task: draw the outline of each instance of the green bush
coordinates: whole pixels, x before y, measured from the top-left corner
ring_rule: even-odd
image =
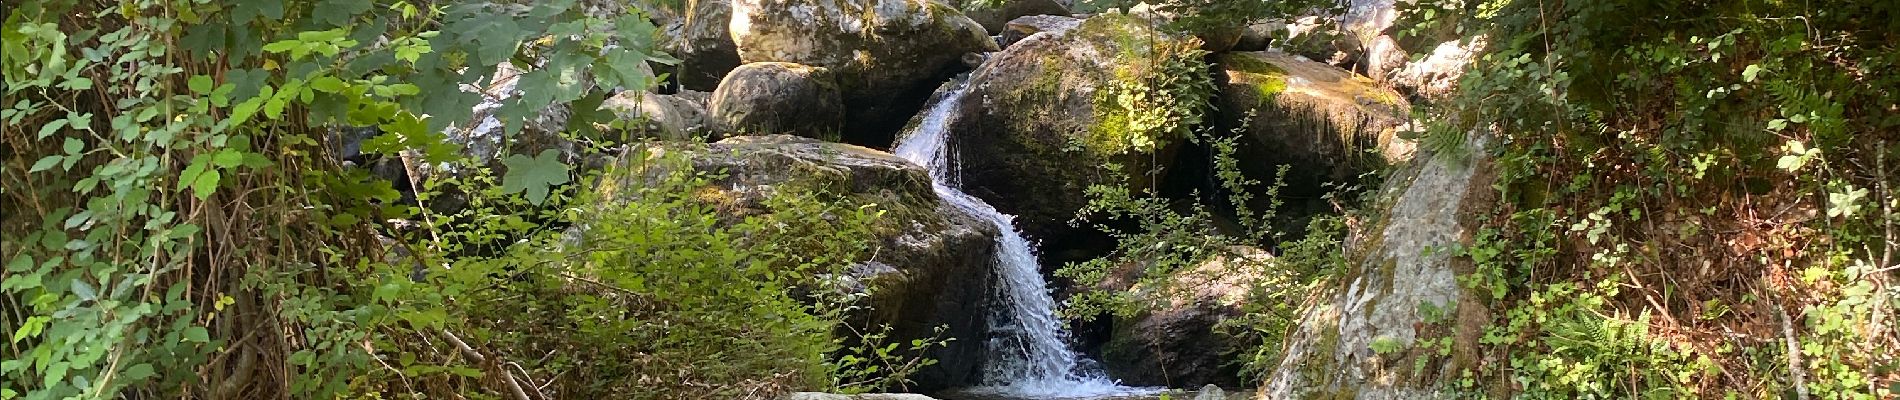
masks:
[[[1896,152],[1900,122],[1892,107],[1900,97],[1894,30],[1900,27],[1900,7],[1891,2],[1649,1],[1423,1],[1417,9],[1439,11],[1422,24],[1457,24],[1463,33],[1485,35],[1486,46],[1453,95],[1434,113],[1433,135],[1462,135],[1475,130],[1496,132],[1501,206],[1466,254],[1479,271],[1464,278],[1504,312],[1490,341],[1479,378],[1491,392],[1537,397],[1718,397],[1877,398],[1895,393],[1895,360],[1871,355],[1900,343],[1900,335],[1881,327],[1870,304],[1895,304],[1892,268],[1894,248]],[[1455,143],[1456,138],[1427,138],[1426,143]],[[1724,367],[1709,374],[1704,358]]]
[[[733,226],[714,226],[712,211],[672,192],[641,197],[612,212],[585,212],[598,201],[585,193],[592,176],[572,170],[549,154],[502,154],[505,172],[469,160],[441,133],[446,125],[468,120],[482,95],[461,87],[493,85],[504,62],[521,69],[515,93],[494,112],[512,136],[527,118],[549,106],[570,105],[574,139],[610,117],[592,108],[612,90],[648,88],[655,81],[635,67],[669,59],[652,51],[655,29],[642,14],[591,16],[578,1],[480,1],[324,0],[320,1],[136,0],[110,2],[32,0],[8,4],[0,33],[4,169],[0,169],[0,326],[8,336],[0,351],[0,399],[151,397],[257,398],[406,397],[548,398],[611,394],[726,396],[748,388],[755,397],[781,390],[882,387],[925,362],[900,355],[932,344],[923,340],[900,350],[873,329],[841,329],[837,322],[851,302],[826,290],[824,278],[871,242],[859,224],[876,211],[811,200],[775,199],[779,214]],[[365,152],[415,168],[451,166],[470,172],[457,177],[417,176],[416,204],[382,180],[338,162],[335,129],[375,126],[382,134],[364,144]],[[420,205],[453,194],[467,203],[446,216]],[[586,240],[569,245],[558,238],[570,225],[593,223]],[[677,189],[702,177],[684,176],[654,183],[652,190]],[[821,232],[789,231],[806,226],[840,228]],[[600,151],[611,142],[580,141]]]

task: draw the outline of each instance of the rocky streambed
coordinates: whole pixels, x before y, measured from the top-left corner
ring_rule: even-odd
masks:
[[[702,0],[687,8],[649,11],[666,33],[660,45],[683,63],[649,68],[668,75],[667,83],[651,90],[625,90],[601,105],[624,124],[625,136],[708,143],[686,148],[694,169],[727,173],[705,189],[731,219],[775,212],[761,200],[773,194],[821,190],[888,210],[876,231],[885,250],[860,261],[849,278],[875,293],[855,323],[892,325],[892,339],[907,341],[942,333],[955,340],[927,355],[940,361],[913,377],[915,390],[954,399],[1021,398],[956,388],[1008,386],[1027,376],[1071,376],[1070,384],[1097,379],[1138,396],[1093,398],[1160,398],[1159,388],[1260,387],[1265,398],[1289,398],[1316,391],[1365,398],[1402,398],[1426,378],[1400,372],[1416,364],[1441,369],[1455,364],[1424,353],[1376,354],[1367,347],[1373,341],[1412,341],[1427,329],[1465,335],[1458,327],[1428,324],[1413,312],[1421,301],[1458,309],[1460,318],[1483,315],[1449,276],[1465,266],[1448,257],[1420,257],[1423,252],[1468,240],[1470,223],[1464,217],[1490,179],[1482,134],[1443,158],[1400,138],[1415,102],[1427,102],[1464,67],[1456,43],[1401,43],[1390,38],[1392,1],[1353,1],[1338,31],[1310,30],[1296,21],[1252,21],[1221,32],[1171,33],[1161,27],[1168,17],[1139,8],[1072,16],[1065,5],[1045,0],[1011,0],[978,14],[929,0]],[[1176,195],[1204,188],[1211,179],[1200,143],[1123,136],[1150,118],[1190,118],[1193,126],[1241,133],[1237,157],[1244,171],[1263,177],[1288,164],[1290,198],[1317,201],[1323,185],[1382,169],[1399,170],[1378,192],[1377,220],[1351,233],[1348,278],[1306,311],[1281,366],[1262,381],[1243,381],[1232,361],[1241,346],[1214,326],[1244,309],[1244,276],[1182,276],[1195,299],[1132,318],[1117,318],[1052,337],[1075,358],[1064,370],[998,376],[995,366],[1012,361],[1027,341],[1019,329],[1033,317],[1003,312],[1028,296],[1009,292],[1010,236],[1020,233],[1038,294],[1059,302],[1063,287],[1115,282],[1042,282],[1054,267],[1104,255],[1111,242],[1099,232],[1070,224],[1091,185],[1114,183],[1111,162],[1139,172],[1136,184]],[[504,144],[520,155],[555,149],[576,169],[595,169],[647,156],[598,152],[560,135],[573,110],[548,109],[508,140],[481,112],[450,137],[483,160]],[[1274,267],[1272,249],[1240,249],[1242,256],[1207,261]],[[941,142],[930,156],[903,155],[903,143],[923,131]],[[1210,90],[1198,94],[1150,86],[1168,80],[1199,80]],[[404,183],[411,173],[455,173],[372,165],[379,174]],[[992,216],[941,192],[948,187],[989,208]],[[1207,109],[1175,110],[1156,104],[1210,104]],[[636,183],[622,179],[591,189],[609,191]],[[513,95],[503,86],[489,94],[492,102]],[[1168,392],[1167,398],[1198,398],[1201,393]],[[1432,55],[1418,62],[1404,62],[1410,52]]]

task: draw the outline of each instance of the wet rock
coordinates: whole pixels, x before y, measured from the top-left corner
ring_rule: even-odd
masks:
[[[875,393],[851,395],[809,392],[797,392],[781,397],[780,400],[934,400],[931,397],[919,394],[901,393]]]
[[[730,30],[742,62],[788,62],[827,68],[833,73],[847,110],[847,126],[856,142],[882,145],[913,114],[937,82],[959,70],[961,54],[997,50],[996,43],[988,37],[983,28],[952,7],[929,0],[734,0]]]
[[[835,140],[842,126],[845,110],[839,97],[840,93],[828,69],[791,63],[763,62],[744,65],[730,73],[710,96],[711,114],[719,130],[736,135],[786,133],[809,137]]]
[[[1227,400],[1227,393],[1218,386],[1209,384],[1203,386],[1195,395],[1193,400]]]
[[[880,247],[848,270],[848,285],[874,289],[863,304],[870,307],[852,315],[852,323],[859,326],[892,325],[891,344],[935,336],[937,326],[947,326],[946,336],[956,339],[926,355],[940,361],[912,376],[919,391],[975,383],[987,333],[986,304],[994,279],[991,266],[997,232],[994,226],[939,200],[924,169],[890,154],[858,146],[785,135],[731,137],[699,149],[672,147],[689,151],[694,170],[726,174],[699,191],[728,222],[774,212],[765,200],[776,194],[811,196],[821,192],[842,197],[839,201],[849,204],[874,204],[886,213],[872,227]],[[636,181],[660,171],[631,171],[600,187],[608,197],[629,191]],[[622,159],[629,161],[669,149],[630,153]]]
[[[1486,147],[1492,139],[1480,134],[1471,136],[1455,154],[1422,155],[1387,181],[1380,193],[1379,208],[1382,218],[1347,243],[1348,259],[1355,260],[1344,277],[1318,305],[1307,310],[1289,340],[1284,361],[1266,378],[1259,397],[1269,399],[1304,398],[1413,399],[1437,397],[1462,368],[1470,367],[1482,329],[1492,319],[1478,296],[1466,292],[1455,277],[1474,271],[1470,260],[1441,250],[1471,244],[1472,235],[1493,204],[1495,171]],[[1420,339],[1454,338],[1450,358],[1440,356],[1439,349],[1415,346]]]
[[[1236,247],[1186,270],[1175,272],[1155,286],[1136,286],[1125,280],[1140,274],[1134,265],[1102,285],[1102,289],[1131,291],[1152,302],[1150,311],[1132,318],[1118,318],[1113,321],[1113,333],[1103,349],[1103,362],[1110,376],[1131,385],[1146,386],[1176,386],[1213,385],[1240,386],[1238,365],[1231,363],[1247,348],[1241,340],[1215,328],[1220,321],[1242,315],[1242,308],[1253,283],[1264,275],[1264,269],[1270,267],[1271,256],[1259,248]]]
[[[976,5],[970,0],[948,0],[947,3],[963,11],[966,15],[985,29],[988,33],[996,34],[1004,31],[1006,23],[1025,16],[1070,16],[1068,7],[1053,0],[1003,0],[1000,4],[990,7]]]
[[[1277,52],[1224,53],[1217,60],[1224,81],[1220,91],[1218,124],[1223,130],[1244,127],[1247,138],[1239,154],[1250,175],[1271,177],[1280,164],[1292,165],[1287,184],[1294,189],[1317,189],[1326,181],[1345,182],[1383,166],[1403,161],[1411,155],[1414,143],[1397,137],[1398,128],[1408,121],[1410,105],[1397,93],[1366,78],[1338,68]]]
[[[1183,111],[1165,104],[1196,104],[1195,93],[1178,93],[1145,86],[1147,82],[1173,76],[1202,77],[1205,71],[1168,71],[1147,61],[1197,53],[1198,42],[1192,38],[1155,32],[1145,21],[1119,14],[1101,14],[1064,31],[1036,33],[993,56],[970,76],[967,89],[946,128],[960,161],[964,191],[982,198],[1006,213],[1017,215],[1017,226],[1034,238],[1057,238],[1070,229],[1066,223],[1087,200],[1083,190],[1092,184],[1120,184],[1119,176],[1103,166],[1113,161],[1137,175],[1129,184],[1146,187],[1145,173],[1168,163],[1178,133],[1135,122],[1180,116]]]

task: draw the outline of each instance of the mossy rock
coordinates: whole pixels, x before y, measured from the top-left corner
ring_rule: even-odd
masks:
[[[836,141],[844,123],[845,110],[834,75],[828,69],[792,63],[763,62],[744,65],[728,74],[712,94],[710,102],[711,114],[719,130],[736,134],[762,134],[785,133]]]
[[[1149,386],[1196,387],[1208,384],[1229,387],[1253,386],[1241,383],[1239,365],[1231,362],[1251,348],[1248,344],[1216,326],[1222,321],[1242,316],[1252,282],[1260,281],[1273,266],[1272,256],[1259,248],[1235,246],[1193,266],[1169,273],[1147,285],[1137,285],[1129,281],[1144,273],[1148,263],[1138,262],[1130,263],[1097,285],[1097,289],[1135,293],[1155,306],[1145,312],[1129,317],[1114,317],[1107,342],[1102,346],[1102,363],[1109,376],[1128,385]]]
[[[1490,318],[1481,296],[1463,287],[1456,277],[1474,272],[1472,261],[1442,249],[1473,245],[1471,238],[1495,202],[1493,161],[1488,157],[1488,135],[1474,135],[1456,154],[1424,155],[1400,169],[1381,191],[1373,220],[1347,244],[1348,271],[1334,282],[1327,296],[1307,311],[1288,342],[1287,356],[1262,384],[1261,395],[1267,398],[1322,399],[1389,399],[1438,398],[1460,369],[1470,367],[1477,339]],[[1440,356],[1436,349],[1415,345],[1421,340],[1449,337],[1456,343],[1450,356]],[[1445,320],[1428,321],[1417,311],[1426,303],[1449,310]],[[1383,341],[1399,344],[1397,350],[1373,351],[1373,343]]]
[[[1254,176],[1271,176],[1280,164],[1292,165],[1288,185],[1295,192],[1319,189],[1325,181],[1347,182],[1361,174],[1406,161],[1413,151],[1414,143],[1397,137],[1399,128],[1408,121],[1410,106],[1398,93],[1345,70],[1279,52],[1235,52],[1217,57],[1222,79],[1217,124],[1224,130],[1244,128],[1249,139],[1240,148],[1244,168]]]
[[[1156,118],[1180,117],[1189,110],[1152,106],[1158,104],[1205,104],[1205,94],[1177,93],[1142,86],[1163,76],[1205,77],[1204,71],[1184,71],[1154,68],[1154,60],[1187,59],[1198,69],[1198,40],[1158,32],[1145,21],[1112,13],[1096,15],[1068,29],[1034,33],[996,54],[972,73],[959,106],[946,128],[960,157],[965,191],[984,198],[1004,212],[1017,215],[1017,225],[1032,237],[1048,238],[1062,235],[1074,213],[1086,203],[1084,189],[1093,184],[1121,184],[1125,175],[1135,175],[1127,183],[1147,188],[1151,183],[1144,173],[1167,165],[1183,133],[1151,125]],[[1125,167],[1121,172],[1104,167],[1112,162]],[[1141,98],[1132,108],[1120,100]]]
[[[949,0],[945,3],[964,11],[966,15],[985,29],[990,34],[1001,34],[1005,31],[1007,23],[1023,16],[1059,16],[1066,17],[1070,15],[1069,8],[1054,0],[1002,0],[1000,4],[988,5],[975,5],[975,0]]]
[[[637,195],[638,184],[670,171],[636,166],[660,164],[641,161],[669,152],[684,152],[695,171],[722,176],[694,192],[698,200],[717,211],[722,221],[732,223],[776,212],[767,200],[773,196],[793,196],[852,207],[872,206],[885,213],[870,226],[879,247],[854,264],[846,278],[871,294],[850,321],[861,329],[889,323],[892,344],[933,337],[938,326],[947,326],[946,334],[955,340],[927,355],[940,361],[915,375],[916,389],[932,389],[975,384],[987,334],[986,305],[994,280],[991,268],[997,231],[992,224],[940,201],[924,168],[879,150],[788,135],[738,136],[707,145],[676,144],[623,155],[619,174],[606,180],[600,189],[606,196]]]
[[[729,29],[741,62],[788,62],[827,68],[835,75],[847,110],[848,130],[857,131],[894,124],[893,130],[900,126],[936,84],[963,68],[961,60],[965,53],[997,51],[997,46],[983,28],[954,8],[931,0],[733,0]]]

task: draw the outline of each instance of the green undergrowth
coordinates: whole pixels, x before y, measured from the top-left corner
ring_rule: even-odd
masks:
[[[652,50],[657,30],[642,14],[590,16],[578,2],[336,0],[272,2],[209,0],[44,1],[9,2],[0,35],[4,40],[0,186],[0,325],[9,339],[0,351],[0,399],[115,398],[767,398],[788,390],[863,390],[900,387],[906,374],[929,361],[910,356],[937,342],[892,343],[879,328],[840,325],[860,294],[835,290],[832,276],[874,245],[866,226],[882,216],[875,205],[831,202],[821,193],[786,194],[767,201],[774,213],[726,224],[712,206],[684,196],[710,175],[674,174],[639,188],[652,193],[603,209],[593,186],[600,174],[574,159],[615,151],[621,144],[590,131],[626,123],[594,107],[616,90],[645,90],[657,81],[634,66],[673,60]],[[473,155],[442,132],[451,125],[469,125],[485,95],[461,88],[490,86],[511,77],[516,89],[492,111],[507,138],[503,154]],[[525,140],[526,122],[550,107],[566,107],[571,129]],[[364,127],[378,131],[345,163],[341,132]],[[510,146],[555,139],[572,142],[574,152]],[[404,171],[394,183],[378,165]]]
[[[1461,278],[1497,316],[1483,338],[1479,365],[1454,385],[1462,396],[1502,398],[1771,398],[1875,399],[1900,393],[1900,366],[1890,350],[1900,341],[1889,320],[1900,299],[1893,283],[1900,201],[1894,194],[1900,163],[1900,121],[1895,28],[1900,28],[1900,8],[1886,2],[1793,3],[1752,1],[1688,2],[1573,1],[1537,2],[1500,0],[1463,5],[1426,1],[1415,9],[1435,12],[1421,26],[1458,23],[1467,35],[1488,34],[1487,48],[1453,94],[1440,105],[1425,145],[1450,146],[1472,131],[1494,131],[1501,143],[1494,148],[1501,204],[1461,254],[1476,263],[1476,272]]]

